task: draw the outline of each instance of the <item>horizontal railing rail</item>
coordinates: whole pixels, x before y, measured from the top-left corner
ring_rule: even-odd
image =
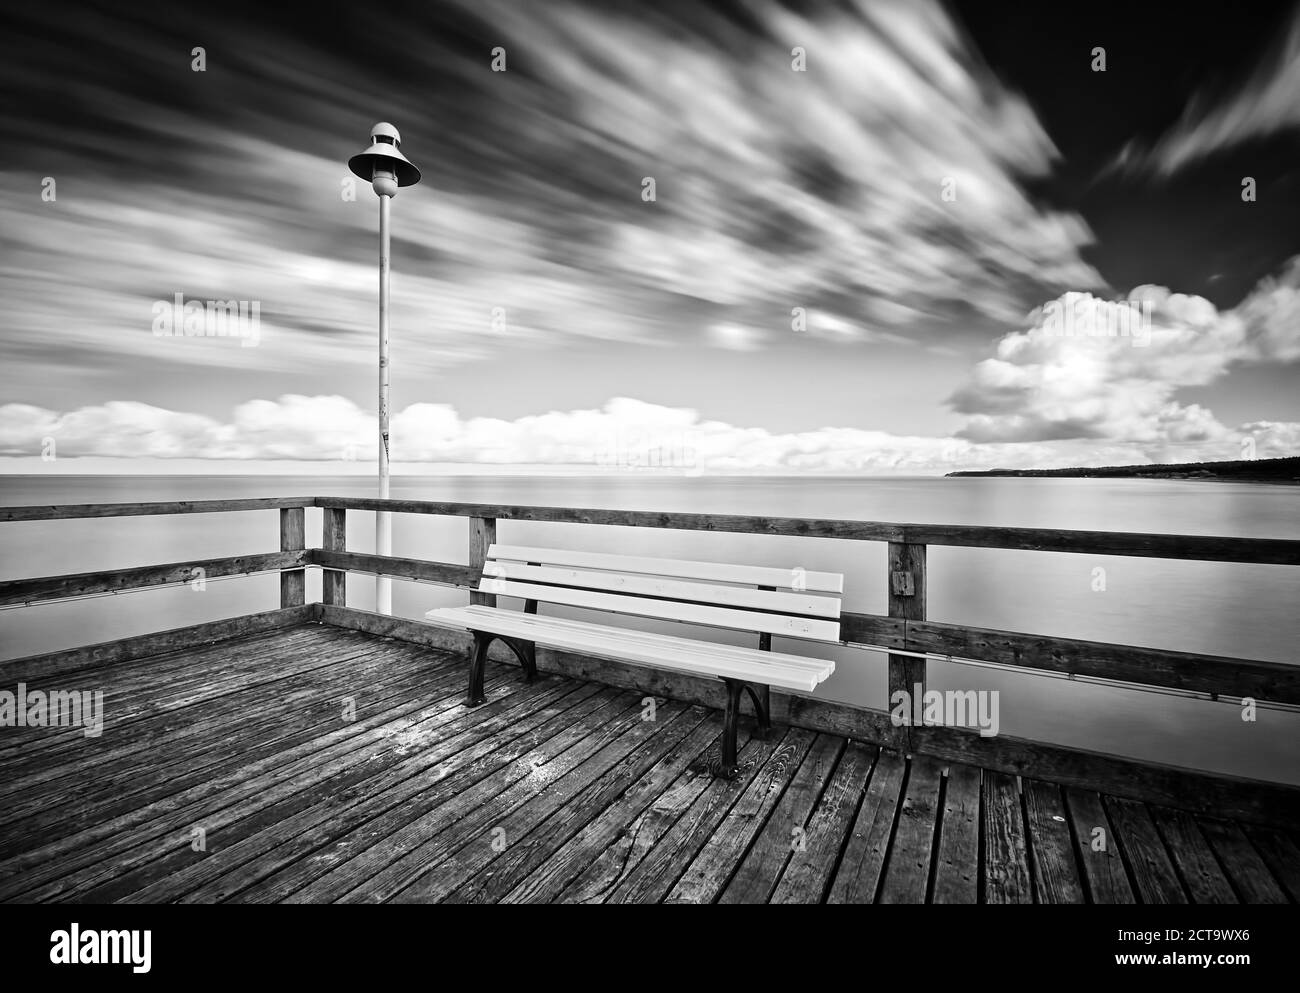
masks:
[[[978,526],[974,525],[926,525],[848,520],[609,510],[435,502],[369,498],[317,497],[314,506],[338,509],[529,521],[796,536],[923,545],[941,545],[1108,555],[1204,560],[1261,564],[1300,565],[1300,540]]]
[[[932,545],[1284,565],[1300,565],[1300,540],[963,525],[931,525],[852,520],[610,510],[343,497],[277,497],[223,500],[0,507],[0,522],[227,512],[304,507],[419,514],[423,515],[761,534]]]
[[[30,604],[104,593],[130,592],[154,587],[199,582],[208,579],[300,568],[313,564],[311,548],[291,551],[264,553],[72,574],[58,576],[0,581],[0,605]]]
[[[32,521],[139,516],[157,516],[202,513],[224,513],[257,510],[316,506],[316,498],[311,496],[300,497],[243,498],[222,500],[182,501],[53,505],[0,506],[0,521]]]

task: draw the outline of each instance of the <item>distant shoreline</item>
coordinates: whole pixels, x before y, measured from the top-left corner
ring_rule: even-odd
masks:
[[[1300,484],[1300,456],[1272,459],[1166,464],[1159,464],[1053,469],[1012,469],[966,470],[947,473],[946,477],[1029,477],[1178,479],[1285,484]]]

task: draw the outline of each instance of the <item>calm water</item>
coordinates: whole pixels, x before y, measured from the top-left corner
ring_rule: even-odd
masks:
[[[401,498],[566,506],[1265,537],[1300,539],[1300,491],[1293,487],[1167,480],[675,477],[633,474],[621,477],[398,477],[392,495]],[[1293,663],[1300,626],[1300,568],[939,547],[930,549],[929,618],[1003,629]],[[1247,776],[1300,782],[1300,715],[1261,708],[1257,723],[1244,723],[1232,704],[950,663],[930,663],[934,688],[998,689],[1002,733]],[[0,579],[59,574],[274,550],[278,545],[278,514],[266,511],[236,514],[15,523],[0,525]],[[845,572],[845,609],[881,613],[885,610],[885,546],[878,543],[505,521],[498,528],[502,541]],[[277,607],[279,580],[271,576],[210,581],[202,593],[181,587],[0,612],[0,658],[9,658]],[[216,477],[0,476],[0,503],[22,505],[319,494],[372,496],[375,484],[369,477]],[[445,561],[466,561],[466,521],[398,515],[394,519],[395,554]],[[831,649],[838,671],[820,692],[828,697],[883,709],[887,706],[884,656],[855,649]],[[464,594],[400,580],[394,583],[394,612],[415,618],[433,606],[464,602]],[[349,549],[373,551],[373,514],[349,513]],[[373,579],[349,578],[349,604],[373,608]],[[308,543],[319,544],[320,510],[307,510]],[[309,573],[308,598],[319,598],[319,576]],[[1105,590],[1094,590],[1098,567],[1104,571]]]

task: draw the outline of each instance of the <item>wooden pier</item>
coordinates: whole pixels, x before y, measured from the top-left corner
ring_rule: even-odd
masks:
[[[0,521],[276,509],[281,517],[280,550],[224,559],[0,583],[0,603],[20,603],[185,581],[196,566],[210,576],[281,571],[281,607],[261,613],[0,664],[0,689],[103,690],[111,725],[97,738],[76,727],[0,729],[0,900],[23,902],[578,902],[1293,903],[1300,899],[1300,789],[949,727],[895,727],[887,714],[795,694],[772,694],[777,731],[765,741],[743,739],[737,778],[714,777],[723,697],[718,682],[559,652],[538,651],[542,679],[526,684],[507,654],[489,664],[485,706],[465,708],[466,637],[346,606],[344,569],[472,588],[498,521],[515,519],[751,532],[890,542],[890,572],[910,577],[891,586],[890,616],[844,614],[844,642],[994,661],[1218,695],[1300,703],[1300,682],[1292,666],[973,629],[924,621],[925,545],[947,543],[1300,565],[1300,542],[654,514],[322,498],[0,509]],[[346,512],[378,508],[470,518],[466,565],[346,552]],[[924,681],[926,660],[901,654],[890,660],[891,686]],[[307,506],[325,507],[321,548],[306,548],[302,514]],[[305,603],[303,575],[307,567],[325,568],[324,603]]]

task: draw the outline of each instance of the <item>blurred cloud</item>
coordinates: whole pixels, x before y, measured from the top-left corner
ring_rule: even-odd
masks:
[[[60,455],[271,460],[374,458],[374,418],[345,396],[279,395],[295,387],[307,394],[372,380],[375,314],[375,199],[363,184],[347,199],[345,162],[378,116],[392,117],[426,181],[394,203],[393,335],[400,341],[403,388],[421,394],[450,368],[521,350],[637,343],[679,350],[683,368],[698,348],[742,352],[747,368],[778,367],[796,385],[825,350],[887,345],[915,357],[891,366],[922,378],[952,355],[934,329],[1022,327],[1029,306],[1054,301],[1102,320],[1121,305],[1082,254],[1092,233],[1076,213],[1052,210],[1024,190],[1053,172],[1059,153],[1027,101],[990,71],[948,12],[935,1],[863,0],[792,7],[764,0],[725,13],[699,4],[659,9],[460,0],[375,18],[363,11],[339,14],[354,42],[345,48],[307,36],[319,24],[246,31],[238,15],[217,19],[196,13],[184,39],[171,35],[166,18],[102,14],[31,31],[0,71],[5,92],[22,93],[31,81],[57,79],[68,121],[20,142],[45,120],[36,102],[10,101],[0,117],[13,157],[0,175],[0,366],[7,398],[33,400],[38,370],[93,387],[99,402],[6,403],[2,451],[33,454],[44,436],[57,438]],[[1004,335],[951,404],[966,422],[953,438],[825,427],[793,434],[699,418],[695,411],[614,398],[598,409],[568,409],[591,402],[588,368],[576,361],[555,375],[556,411],[510,419],[461,416],[452,406],[414,402],[393,419],[400,459],[474,464],[622,465],[657,445],[691,453],[692,467],[707,471],[939,471],[988,465],[1051,466],[1234,457],[1241,431],[1255,434],[1258,454],[1293,454],[1296,425],[1262,420],[1233,430],[1176,391],[1214,381],[1235,365],[1300,359],[1300,262],[1220,312],[1206,299],[1138,286],[1124,301],[1150,305],[1154,326],[1145,348],[1126,341],[1043,335],[1048,305],[1035,309],[1027,329]],[[1294,121],[1297,58],[1269,65],[1230,104],[1190,117],[1157,149],[1172,169],[1206,149]],[[228,339],[160,338],[151,333],[152,304],[176,294],[261,302],[260,344],[247,349]],[[182,373],[202,390],[205,414],[151,402],[157,381]],[[852,423],[872,423],[880,412],[867,389],[853,397]],[[192,74],[188,48],[198,40],[209,52],[209,72]],[[722,402],[746,389],[742,376],[710,383]],[[491,47],[504,47],[509,70],[491,72]],[[791,313],[806,316],[802,342],[793,349]],[[57,200],[40,198],[42,179],[57,179]],[[807,72],[792,71],[792,49],[803,50]]]
[[[1216,100],[1203,91],[1192,96],[1178,122],[1147,148],[1135,140],[1124,147],[1113,166],[1129,171],[1149,170],[1168,176],[1209,155],[1253,139],[1263,138],[1287,129],[1300,127],[1300,9],[1298,5],[1283,37],[1252,75],[1233,92]],[[1253,16],[1244,11],[1239,16]]]
[[[132,359],[202,367],[209,389],[234,404],[248,370],[314,372],[370,362],[374,313],[375,199],[364,185],[353,202],[341,197],[346,157],[360,147],[376,106],[389,108],[427,179],[394,203],[393,327],[403,337],[403,365],[412,377],[512,349],[608,340],[760,350],[795,305],[826,314],[812,335],[848,343],[913,341],[917,321],[1014,318],[1045,292],[1103,285],[1079,252],[1092,238],[1079,216],[1044,209],[1026,197],[1020,182],[1047,174],[1058,153],[1026,102],[986,69],[938,3],[867,2],[795,12],[772,0],[750,3],[745,25],[701,7],[660,14],[582,4],[463,0],[423,14],[397,9],[390,20],[358,22],[357,53],[381,46],[406,60],[382,70],[353,54],[307,46],[272,30],[249,35],[237,20],[196,20],[193,33],[208,49],[208,72],[196,74],[164,24],[94,16],[68,23],[0,68],[0,83],[11,92],[56,72],[72,119],[63,128],[43,129],[39,156],[27,144],[0,178],[0,284],[5,296],[0,357],[20,391],[22,364],[73,355],[120,381],[119,395],[149,396]],[[194,298],[260,300],[263,344],[256,350],[159,341],[150,334],[151,304],[178,292]],[[508,72],[490,71],[490,45],[463,42],[489,36],[509,53]],[[7,135],[31,134],[38,108],[5,117]],[[791,71],[793,47],[805,49],[809,71]],[[39,196],[46,174],[58,181],[56,201]],[[643,178],[656,179],[656,200],[641,199]],[[958,199],[941,201],[941,183],[951,179]]]

